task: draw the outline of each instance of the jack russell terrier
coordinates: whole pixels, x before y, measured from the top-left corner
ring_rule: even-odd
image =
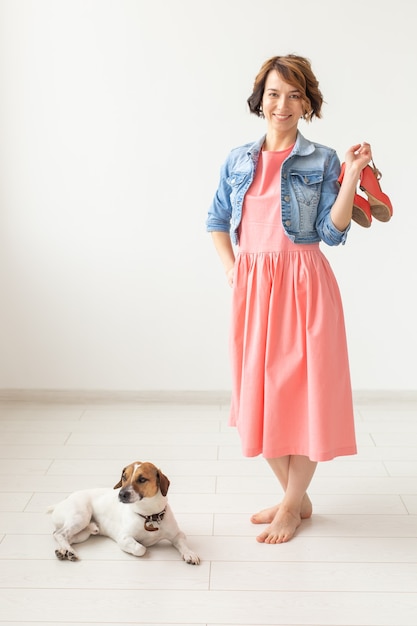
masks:
[[[102,535],[113,539],[122,550],[136,556],[145,555],[146,548],[162,540],[168,540],[179,552],[184,560],[190,564],[199,564],[201,558],[188,547],[184,533],[180,530],[170,506],[167,501],[167,494],[170,483],[169,479],[151,462],[134,462],[123,469],[121,478],[114,488],[99,488],[76,491],[56,505],[49,508],[55,528],[53,535],[57,546],[55,553],[58,559],[74,561],[78,560],[78,556],[71,544],[84,542],[91,535]],[[113,490],[121,488],[117,494]]]

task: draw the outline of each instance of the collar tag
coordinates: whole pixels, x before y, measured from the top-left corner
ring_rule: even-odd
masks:
[[[151,532],[160,530],[155,524],[159,525],[163,520],[166,511],[166,507],[164,510],[159,513],[154,514],[146,516],[141,514],[139,514],[144,520],[144,529]]]

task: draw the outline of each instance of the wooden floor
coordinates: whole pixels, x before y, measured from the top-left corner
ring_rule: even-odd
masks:
[[[320,464],[310,489],[315,512],[311,520],[304,521],[291,543],[273,546],[256,543],[258,528],[249,523],[250,514],[279,500],[281,493],[264,459],[243,459],[235,430],[227,427],[228,402],[198,402],[191,396],[182,400],[133,399],[66,399],[0,400],[0,622],[1,626],[74,625],[225,626],[417,626],[417,401],[397,394],[391,398],[356,398],[355,407],[359,455]],[[203,558],[199,567],[185,564],[170,544],[158,544],[139,559],[124,553],[108,538],[94,537],[77,547],[82,560],[75,563],[58,561],[55,556],[51,520],[44,509],[76,489],[116,484],[123,466],[134,460],[153,461],[172,480],[168,498],[182,529],[186,532],[190,545]]]

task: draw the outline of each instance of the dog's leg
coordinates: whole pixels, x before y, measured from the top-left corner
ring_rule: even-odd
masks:
[[[186,538],[184,533],[180,531],[174,538],[170,540],[175,548],[179,551],[184,561],[190,564],[199,564],[200,560],[199,556],[191,550],[187,544]]]
[[[122,550],[135,556],[143,556],[147,548],[130,536],[119,536],[115,539],[117,543]]]
[[[95,535],[99,534],[99,527],[95,522],[91,522],[88,526],[77,534],[73,536],[72,541],[71,539],[71,544],[77,543],[81,543],[87,540],[91,535]]]
[[[63,525],[56,528],[53,535],[58,547],[55,551],[57,558],[61,560],[68,560],[73,561],[78,560],[79,557],[71,545],[75,541],[77,543],[86,539],[93,533],[91,532],[99,529],[96,524],[90,522],[90,517],[86,518],[85,514],[77,514],[70,523],[64,523]]]
[[[65,527],[54,530],[53,536],[58,547],[56,548],[55,553],[58,559],[63,560],[67,560],[74,561],[78,560],[78,556],[74,549],[71,546],[70,542],[72,539],[72,535],[69,529]]]

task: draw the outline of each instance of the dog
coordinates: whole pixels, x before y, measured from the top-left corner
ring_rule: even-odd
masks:
[[[102,535],[113,539],[122,550],[135,556],[144,556],[146,548],[167,539],[178,551],[188,564],[200,564],[200,557],[188,547],[184,533],[180,530],[167,499],[167,494],[170,483],[169,479],[152,463],[136,461],[123,468],[121,478],[114,488],[100,488],[80,490],[73,493],[64,500],[48,509],[55,527],[53,536],[57,545],[55,552],[57,559],[75,561],[80,559],[71,544],[82,543],[92,535]]]

